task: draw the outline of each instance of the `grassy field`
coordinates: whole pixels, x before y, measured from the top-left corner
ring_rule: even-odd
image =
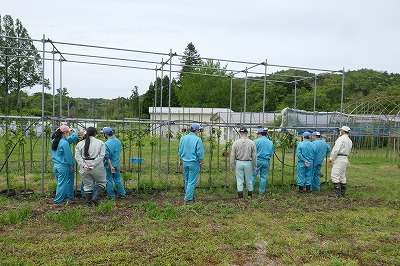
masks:
[[[267,186],[267,195],[263,198],[256,196],[252,199],[237,200],[233,173],[227,173],[227,188],[223,188],[225,173],[213,174],[213,180],[219,180],[215,186],[202,186],[196,190],[196,202],[190,205],[183,204],[183,192],[180,186],[181,173],[170,175],[172,187],[166,192],[161,182],[152,189],[146,173],[140,193],[136,191],[126,198],[109,201],[104,200],[99,206],[91,208],[85,206],[81,198],[74,204],[59,208],[53,206],[50,192],[43,194],[36,193],[28,198],[20,196],[15,198],[0,197],[0,265],[400,265],[400,180],[399,167],[382,158],[352,157],[348,172],[348,197],[335,199],[327,196],[332,188],[324,183],[321,191],[308,194],[298,194],[291,184],[291,169],[285,170],[285,179],[281,185],[279,168],[275,169],[275,183]],[[202,176],[203,183],[207,181],[209,174],[203,171]],[[40,179],[34,175],[29,178],[40,184]],[[51,184],[51,173],[45,181]],[[14,183],[19,185],[20,181],[14,176]]]

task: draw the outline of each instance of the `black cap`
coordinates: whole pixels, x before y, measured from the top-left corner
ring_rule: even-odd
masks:
[[[242,127],[243,128],[240,128],[239,132],[244,133],[248,133],[248,130],[246,128]]]

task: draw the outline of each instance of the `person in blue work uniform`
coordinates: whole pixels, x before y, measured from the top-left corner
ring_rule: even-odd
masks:
[[[180,165],[183,166],[184,175],[185,183],[185,194],[184,199],[185,203],[192,203],[194,199],[194,192],[197,181],[198,176],[200,169],[200,165],[204,164],[204,149],[203,144],[201,138],[197,136],[199,132],[202,128],[198,123],[193,123],[191,126],[191,132],[180,139],[179,148],[178,152],[180,159]]]
[[[51,143],[51,155],[54,167],[53,171],[54,173],[57,185],[55,198],[53,202],[61,207],[68,198],[69,194],[69,184],[70,172],[73,171],[74,161],[73,154],[70,148],[70,145],[66,139],[69,135],[70,129],[67,125],[62,125],[57,129],[53,135],[53,139]]]
[[[319,191],[320,189],[320,180],[322,164],[326,157],[329,153],[331,150],[330,146],[323,140],[322,141],[320,132],[316,131],[312,133],[312,143],[315,145],[316,149],[315,157],[314,162],[314,167],[312,185],[312,190]]]
[[[80,171],[84,184],[84,191],[85,195],[86,203],[89,206],[93,204],[97,205],[106,187],[106,172],[103,161],[105,156],[105,146],[104,142],[96,138],[96,129],[93,127],[88,127],[86,131],[86,138],[78,143],[76,146],[75,158],[80,167]],[[96,185],[96,192],[93,191]]]
[[[237,186],[238,195],[239,199],[243,198],[244,194],[244,182],[246,183],[247,193],[249,198],[251,198],[253,193],[252,172],[256,171],[257,161],[257,155],[256,146],[254,142],[248,138],[248,130],[244,127],[239,129],[240,138],[235,141],[232,146],[231,151],[231,168],[235,167]]]
[[[304,192],[304,183],[306,187],[306,192],[311,192],[311,188],[313,176],[313,169],[314,169],[313,165],[315,157],[316,149],[315,145],[310,141],[311,133],[307,131],[303,133],[303,140],[298,145],[296,151],[298,159],[297,172],[297,182],[300,194]]]
[[[68,182],[68,199],[71,199],[69,200],[74,201],[74,181],[75,173],[74,168],[71,168],[71,170],[69,174]],[[77,141],[78,137],[78,130],[76,129],[70,128],[69,134],[68,135],[65,139],[70,145]]]
[[[106,169],[107,178],[107,182],[106,189],[109,199],[115,199],[116,196],[114,190],[114,182],[116,187],[118,195],[122,197],[126,197],[126,192],[121,180],[120,167],[119,168],[120,160],[120,154],[122,149],[122,145],[120,140],[114,136],[114,133],[111,127],[105,127],[99,132],[103,133],[106,139],[105,145],[106,147],[106,151],[104,159],[104,165]]]
[[[257,167],[255,173],[254,171],[252,177],[253,189],[256,183],[256,178],[259,172],[260,176],[259,195],[264,195],[266,187],[267,180],[270,164],[270,158],[274,153],[274,146],[272,142],[268,137],[267,133],[268,129],[264,128],[260,128],[257,132],[258,138],[254,140],[256,146],[257,154]]]

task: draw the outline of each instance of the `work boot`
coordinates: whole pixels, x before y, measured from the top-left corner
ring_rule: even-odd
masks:
[[[238,195],[239,199],[243,198],[243,191],[238,191]]]
[[[83,195],[85,195],[86,203],[87,206],[91,206],[93,202],[92,201],[92,191],[88,191]]]
[[[253,191],[248,191],[248,197],[252,198]]]
[[[102,186],[98,185],[96,188],[96,192],[93,198],[92,199],[93,204],[97,206],[100,199],[102,195],[105,190],[106,189]]]
[[[304,186],[298,186],[299,190],[297,191],[300,193],[304,193]]]
[[[306,185],[306,193],[311,193],[312,191],[311,190],[311,186],[310,185]]]
[[[328,196],[333,197],[340,197],[341,195],[341,188],[340,183],[334,183],[334,192],[333,192]]]
[[[340,183],[341,191],[341,196],[344,197],[346,196],[346,183]]]

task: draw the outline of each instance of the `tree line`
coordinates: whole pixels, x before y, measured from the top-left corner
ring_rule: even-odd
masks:
[[[58,89],[54,109],[58,117],[60,108],[58,100],[61,92],[63,116],[70,117],[108,119],[141,118],[149,118],[149,107],[156,106],[168,106],[169,97],[172,107],[187,107],[230,108],[230,95],[232,90],[232,109],[237,112],[244,111],[244,98],[246,97],[246,112],[274,111],[289,107],[305,110],[314,110],[314,87],[316,83],[316,111],[336,111],[340,109],[342,84],[342,74],[328,73],[318,75],[304,70],[290,69],[271,73],[269,77],[274,80],[284,82],[267,82],[265,90],[266,94],[265,103],[263,107],[264,83],[264,76],[249,76],[247,80],[240,78],[231,79],[232,74],[228,70],[228,65],[221,65],[220,61],[202,59],[193,43],[189,43],[185,49],[184,55],[180,60],[182,67],[181,72],[171,80],[171,98],[169,94],[169,85],[170,81],[168,76],[160,77],[150,83],[148,89],[143,95],[139,95],[137,86],[133,86],[131,96],[112,99],[98,99],[74,98],[69,96],[67,88]],[[22,39],[0,37],[0,84],[1,88],[0,113],[10,115],[41,116],[42,112],[41,102],[42,93],[28,94],[29,88],[42,83],[41,72],[41,58],[22,23],[18,19],[14,22],[11,16],[6,15],[0,19],[0,32],[2,36],[17,37]],[[391,97],[396,104],[400,104],[400,74],[366,69],[345,71],[344,98],[347,103],[355,102],[361,99],[386,98]],[[45,116],[51,116],[53,111],[53,95],[45,92]],[[293,76],[310,77],[298,81],[295,88],[293,81]],[[45,88],[51,88],[49,80],[45,80]],[[246,83],[246,95],[244,93],[245,81]]]

